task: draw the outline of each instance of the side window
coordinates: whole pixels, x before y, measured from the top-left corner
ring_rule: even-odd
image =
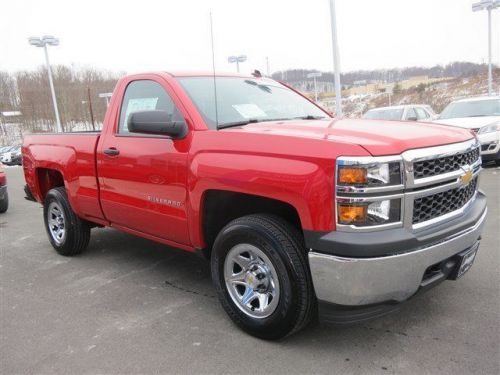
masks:
[[[417,119],[417,115],[414,108],[413,107],[409,107],[407,110],[406,115],[406,120],[413,119]]]
[[[429,118],[429,114],[422,108],[418,107],[415,108],[416,111],[418,120],[424,120]]]
[[[138,80],[130,83],[126,88],[120,113],[118,132],[120,134],[129,134],[127,123],[128,118],[131,113],[139,111],[152,110],[162,110],[167,111],[170,116],[172,121],[184,121],[180,113],[175,106],[173,101],[163,87],[157,82],[149,80]]]

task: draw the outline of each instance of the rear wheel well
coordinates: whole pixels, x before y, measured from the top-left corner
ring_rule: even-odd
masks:
[[[59,171],[52,169],[42,168],[38,168],[36,171],[37,178],[41,199],[44,200],[47,193],[52,189],[58,187],[64,186],[64,180],[62,175]]]
[[[277,200],[254,195],[227,191],[211,190],[205,193],[203,204],[202,217],[202,224],[204,240],[206,246],[204,252],[206,256],[210,256],[211,249],[216,237],[222,228],[231,221],[240,217],[252,214],[269,214],[278,216],[296,228],[302,234],[302,228],[299,215],[295,207],[285,202]]]

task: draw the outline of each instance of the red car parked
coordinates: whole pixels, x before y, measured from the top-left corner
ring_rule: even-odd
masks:
[[[247,332],[265,339],[279,338],[303,328],[318,310],[324,319],[346,323],[382,314],[416,294],[447,279],[457,279],[472,266],[487,211],[485,197],[478,189],[478,176],[481,169],[480,144],[469,130],[433,124],[357,119],[334,119],[324,110],[292,89],[269,78],[239,75],[173,74],[163,72],[128,76],[119,81],[109,105],[102,132],[24,136],[23,163],[28,195],[43,204],[45,225],[51,245],[62,255],[80,254],[89,243],[91,227],[108,226],[192,252],[199,251],[211,259],[212,279],[222,305],[232,320]]]
[[[7,188],[7,181],[5,171],[1,163],[0,164],[0,213],[3,213],[7,211],[9,203]]]

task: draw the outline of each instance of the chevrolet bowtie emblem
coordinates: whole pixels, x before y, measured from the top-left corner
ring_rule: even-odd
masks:
[[[460,176],[460,181],[462,185],[464,187],[468,185],[472,179],[473,178],[473,174],[472,170],[468,167],[462,167],[462,169],[464,172],[465,173]]]

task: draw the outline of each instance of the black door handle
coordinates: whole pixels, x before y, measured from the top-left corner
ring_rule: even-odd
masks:
[[[102,152],[105,152],[103,153],[109,156],[116,156],[120,154],[120,151],[117,149],[113,147],[106,149]]]

